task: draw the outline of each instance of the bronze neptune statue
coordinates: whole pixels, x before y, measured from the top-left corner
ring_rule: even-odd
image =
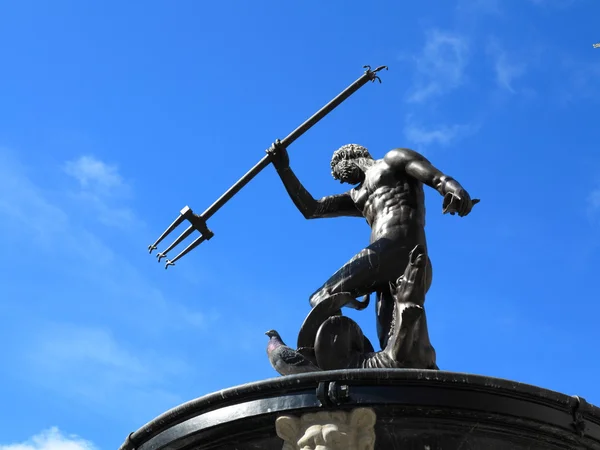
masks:
[[[331,171],[335,180],[355,186],[345,193],[316,199],[309,193],[296,176],[290,166],[287,151],[278,141],[267,151],[274,156],[272,161],[291,199],[306,219],[341,217],[363,217],[371,228],[370,245],[363,249],[329,278],[310,298],[311,311],[299,333],[298,348],[312,361],[323,359],[313,354],[319,347],[318,336],[329,335],[318,331],[328,319],[339,316],[341,306],[363,309],[368,305],[368,294],[376,293],[376,317],[379,345],[385,350],[391,337],[399,345],[400,322],[402,317],[414,316],[408,321],[420,330],[417,334],[427,334],[423,306],[425,294],[431,285],[432,277],[431,262],[428,257],[425,230],[425,210],[423,184],[433,188],[443,196],[442,212],[463,217],[469,214],[476,203],[458,181],[437,169],[422,155],[410,149],[398,148],[390,151],[381,159],[375,160],[365,147],[355,144],[344,145],[334,152],[331,162]],[[412,275],[420,278],[420,286],[411,287],[409,299],[405,294],[402,302],[417,306],[405,309],[397,299],[395,282],[405,280]],[[412,361],[410,365],[435,367],[435,357],[428,352],[427,361]],[[396,353],[387,363],[377,363],[388,367],[405,366]],[[418,342],[430,348],[428,337],[422,337]],[[367,301],[361,302],[355,299],[367,295]],[[351,320],[337,318],[334,323]],[[369,349],[370,345],[365,339],[364,348]]]

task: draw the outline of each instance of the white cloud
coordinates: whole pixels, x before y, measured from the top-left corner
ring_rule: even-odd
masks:
[[[464,81],[465,71],[468,61],[468,45],[465,38],[455,33],[445,32],[438,30],[432,30],[427,33],[425,45],[420,54],[414,60],[416,73],[414,85],[409,94],[408,101],[420,103],[446,93],[460,86]]]
[[[509,56],[507,52],[502,48],[497,41],[492,40],[487,49],[488,55],[492,58],[495,76],[497,84],[502,88],[514,94],[516,90],[514,86],[514,82],[525,75],[528,66],[522,61],[517,61],[515,56]]]
[[[578,0],[528,0],[533,4],[537,6],[548,7],[563,8],[568,7],[574,4]]]
[[[36,381],[51,389],[63,392],[89,403],[106,406],[124,396],[146,399],[146,406],[150,401],[154,404],[175,404],[178,398],[164,391],[171,377],[181,375],[189,370],[187,364],[178,359],[159,354],[147,349],[132,351],[127,349],[123,342],[119,342],[112,332],[103,328],[54,323],[40,326],[36,334],[30,338],[25,338],[23,357],[31,372],[45,375]]]
[[[0,148],[0,191],[12,194],[0,196],[0,232],[11,235],[5,251],[15,253],[10,265],[16,274],[27,274],[58,267],[49,288],[31,286],[24,289],[39,300],[54,306],[42,313],[34,309],[28,312],[29,302],[27,296],[17,300],[6,299],[16,312],[12,333],[10,371],[20,378],[41,386],[61,397],[104,411],[108,411],[146,421],[148,411],[159,411],[180,402],[175,384],[189,376],[189,367],[182,362],[188,349],[167,350],[165,342],[177,332],[182,340],[206,332],[218,318],[211,314],[212,307],[202,309],[186,305],[176,282],[163,283],[163,289],[136,267],[132,257],[119,257],[143,240],[136,236],[133,245],[127,237],[111,246],[102,239],[102,231],[79,220],[80,211],[55,196],[53,190],[41,188],[12,154]],[[77,326],[47,322],[77,320]],[[110,327],[98,328],[98,320],[110,320]],[[28,251],[28,256],[19,257],[21,250]],[[139,245],[143,256],[144,245]]]
[[[590,194],[587,199],[589,213],[594,215],[600,211],[600,188],[593,190]]]
[[[91,156],[82,156],[77,159],[65,163],[65,171],[70,175],[77,179],[83,188],[104,191],[122,188],[124,187],[124,182],[116,166],[109,165]]]
[[[46,242],[58,233],[63,230],[68,219],[65,213],[54,205],[46,201],[40,191],[27,177],[26,170],[16,159],[12,153],[0,147],[0,190],[5,195],[0,195],[0,216],[4,217],[3,222],[4,226],[12,224],[20,229],[26,229],[32,232],[34,237],[39,238],[39,242]]]
[[[467,124],[441,125],[431,127],[427,127],[414,123],[409,119],[404,129],[404,132],[407,139],[414,144],[426,146],[432,144],[437,144],[443,146],[450,144],[451,142],[474,132],[475,126]]]
[[[11,227],[14,232],[18,231],[27,233],[28,238],[35,240],[34,244],[39,246],[40,251],[51,248],[61,249],[61,254],[69,254],[99,263],[113,261],[114,253],[93,234],[83,228],[75,227],[71,222],[71,218],[65,209],[47,197],[44,190],[37,186],[28,175],[26,168],[15,158],[14,154],[5,149],[0,148],[0,191],[12,194],[0,196],[0,217],[3,219],[1,225],[5,227]]]
[[[496,79],[499,85],[503,87],[513,94],[515,90],[512,85],[513,81],[525,74],[525,65],[512,63],[507,58],[505,53],[498,56],[495,65]]]
[[[120,258],[115,250],[101,239],[99,235],[72,219],[69,208],[47,197],[45,191],[34,183],[28,176],[25,167],[16,160],[10,152],[0,149],[0,192],[10,192],[11,195],[0,195],[0,230],[6,227],[5,231],[13,233],[15,239],[22,235],[33,245],[40,256],[60,255],[61,261],[72,265],[71,274],[74,278],[85,276],[88,283],[97,283],[121,300],[112,301],[109,297],[103,301],[104,308],[135,308],[140,321],[145,321],[153,328],[160,327],[160,323],[179,324],[190,325],[197,328],[202,328],[215,317],[202,311],[192,310],[183,304],[167,299],[161,290],[156,288],[152,280],[142,274],[124,258]]]
[[[140,362],[137,357],[129,353],[121,348],[108,330],[96,328],[87,328],[68,325],[53,326],[36,336],[35,346],[30,354],[36,364],[48,374],[67,372],[72,373],[73,369],[77,370],[85,366],[95,371],[117,372],[120,378],[131,379],[148,376],[152,372]]]
[[[559,91],[561,95],[561,99],[567,103],[569,103],[575,100],[580,101],[598,101],[600,98],[600,85],[598,81],[600,78],[600,62],[587,62],[577,61],[569,57],[563,59],[562,68],[564,71],[564,76],[561,80]],[[600,51],[596,49],[592,49],[589,51]]]
[[[119,206],[117,201],[103,197],[92,192],[86,191],[81,191],[73,196],[87,209],[93,212],[93,217],[103,224],[109,226],[123,228],[129,228],[134,222],[138,222],[134,213],[130,208],[123,206]]]
[[[96,448],[92,443],[81,438],[75,435],[64,435],[58,428],[54,427],[37,434],[24,442],[20,443],[0,445],[0,450],[96,450]]]
[[[79,182],[79,190],[73,195],[84,207],[94,212],[94,216],[102,223],[109,226],[126,227],[134,223],[135,217],[131,209],[118,203],[131,195],[131,189],[120,174],[117,167],[106,163],[92,156],[82,156],[74,160],[68,161],[64,164],[64,171]]]

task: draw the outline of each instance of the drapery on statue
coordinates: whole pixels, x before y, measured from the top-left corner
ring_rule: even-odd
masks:
[[[364,217],[371,228],[370,245],[363,249],[329,278],[310,298],[311,311],[298,336],[298,350],[313,362],[319,361],[317,336],[325,321],[341,314],[340,309],[344,306],[363,310],[368,304],[368,298],[362,303],[355,298],[376,293],[376,315],[378,339],[382,349],[387,350],[389,339],[404,339],[415,331],[424,339],[427,333],[423,308],[424,297],[431,284],[432,276],[431,263],[427,254],[425,227],[424,184],[438,191],[443,197],[443,213],[457,214],[462,217],[468,215],[479,200],[473,200],[459,182],[435,168],[425,157],[410,149],[399,148],[389,151],[383,159],[375,160],[365,147],[355,144],[345,145],[334,152],[331,162],[331,171],[335,180],[356,186],[345,193],[316,199],[308,192],[291,169],[286,148],[276,141],[267,152],[272,156],[272,161],[291,199],[306,219],[338,217]],[[410,295],[402,294],[402,302],[397,299],[402,286],[394,287],[395,282],[406,278],[411,273],[422,281],[419,289],[410,289]],[[432,360],[409,363],[435,368],[435,351]],[[407,367],[398,361],[382,362],[375,366]],[[367,339],[356,347],[368,353],[373,350]],[[356,344],[356,332],[345,335],[350,348]],[[412,314],[411,326],[419,328],[407,334],[406,320]],[[415,305],[406,309],[402,303]],[[347,324],[346,329],[359,327]],[[399,327],[401,317],[405,325]]]

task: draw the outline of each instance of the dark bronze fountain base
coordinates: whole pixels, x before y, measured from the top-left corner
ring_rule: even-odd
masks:
[[[575,396],[570,396],[532,386],[501,379],[440,371],[393,369],[368,369],[319,372],[276,378],[235,387],[193,400],[167,412],[130,435],[119,450],[203,450],[207,449],[238,450],[248,449],[281,450],[284,442],[276,435],[275,420],[281,416],[298,416],[319,411],[347,411],[366,407],[375,412],[375,449],[484,450],[600,449],[600,409]]]

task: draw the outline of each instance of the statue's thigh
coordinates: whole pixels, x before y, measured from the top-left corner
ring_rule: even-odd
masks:
[[[326,281],[320,289],[312,295],[333,294],[343,292],[349,292],[356,296],[360,296],[381,289],[387,289],[389,281],[394,281],[403,274],[409,259],[409,254],[413,247],[400,246],[384,240],[380,240],[363,249],[347,262]],[[428,284],[430,284],[430,270],[428,270]]]
[[[404,245],[395,247],[391,246],[387,248],[381,249],[378,253],[379,263],[379,268],[377,276],[381,283],[385,283],[387,289],[387,283],[391,281],[396,281],[399,277],[403,275],[409,262],[409,256],[414,247]],[[427,263],[427,272],[425,277],[426,291],[427,293],[432,281],[432,268],[431,261],[428,256]]]

